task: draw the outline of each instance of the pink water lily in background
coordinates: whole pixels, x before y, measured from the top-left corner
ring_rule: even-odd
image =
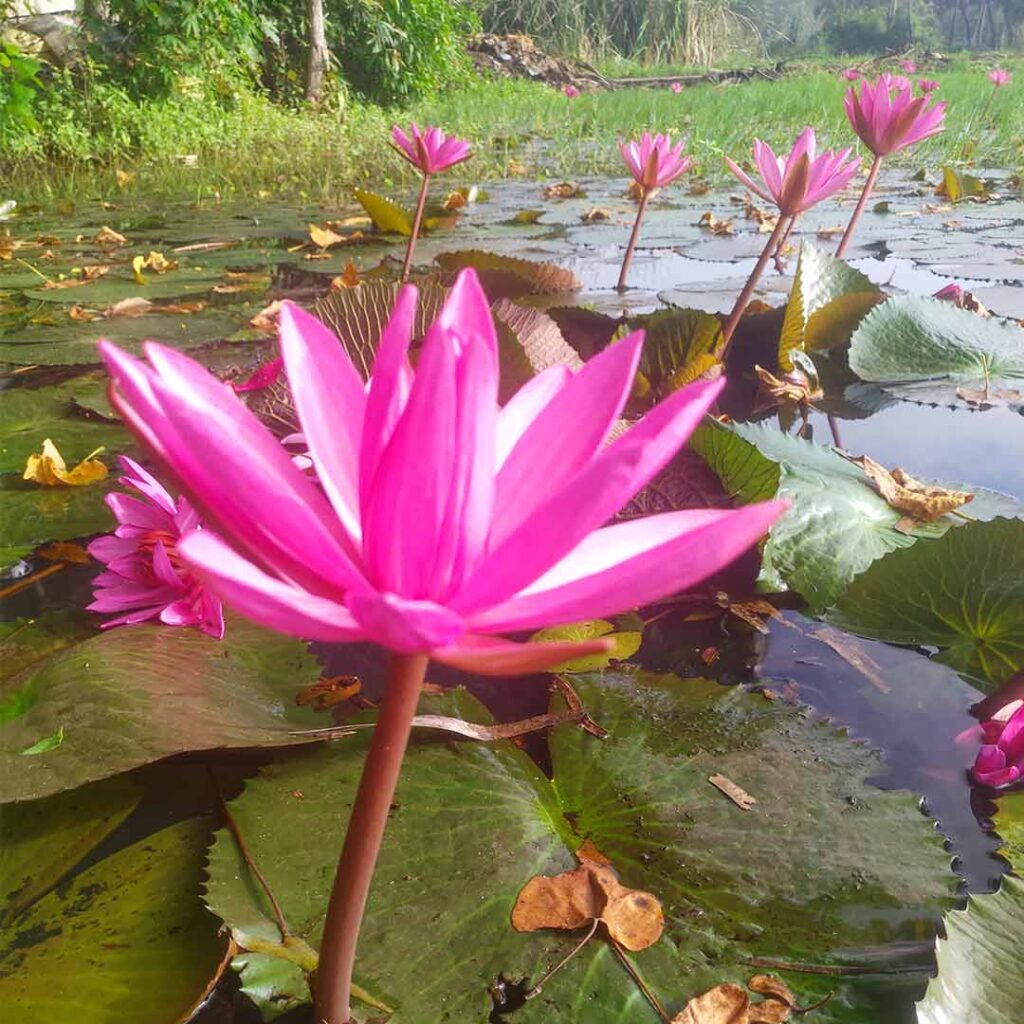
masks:
[[[646,191],[665,187],[693,167],[694,161],[691,157],[683,155],[683,142],[672,143],[671,137],[667,134],[652,135],[646,131],[639,141],[619,142],[619,150],[634,180]]]
[[[903,75],[883,73],[880,77],[888,80],[892,88],[900,90],[907,89],[912,89],[912,83],[910,79]]]
[[[673,93],[678,94],[683,91],[683,87],[682,83],[677,81],[670,84],[670,89]]]
[[[225,630],[221,603],[182,564],[179,554],[179,542],[183,535],[200,531],[201,519],[184,496],[175,501],[157,479],[128,457],[120,456],[123,473],[119,482],[137,491],[141,498],[113,491],[104,499],[120,523],[114,533],[96,539],[88,547],[89,554],[106,566],[94,581],[94,599],[87,609],[98,613],[116,615],[102,624],[102,628],[139,623],[156,618],[168,625],[197,627],[212,637],[221,638]]]
[[[246,393],[265,389],[275,383],[283,371],[283,360],[278,356],[258,366],[247,378],[240,382],[229,381],[229,385],[235,393]]]
[[[918,82],[918,87],[921,92],[926,94],[935,91],[940,87],[940,83],[938,81],[927,79],[920,79]]]
[[[1001,708],[993,718],[982,723],[980,728],[983,742],[979,750],[972,771],[974,778],[981,784],[993,787],[1010,785],[1024,778],[1024,701],[1016,700]]]
[[[854,82],[860,80],[863,76],[861,72],[857,69],[852,67],[844,68],[840,73],[841,77],[847,81]]]
[[[725,160],[733,174],[750,190],[767,201],[774,203],[784,216],[792,216],[807,209],[844,188],[853,178],[860,164],[860,158],[849,159],[851,148],[816,155],[816,142],[814,130],[808,126],[798,137],[790,153],[784,157],[778,157],[768,144],[756,138],[754,144],[754,160],[760,174],[761,182],[756,181],[729,158]]]
[[[904,59],[899,62],[901,68],[906,75],[911,75],[917,72],[917,64],[912,60],[908,59]]]
[[[857,135],[873,154],[882,157],[943,131],[947,103],[942,101],[933,104],[929,96],[913,96],[910,83],[892,76],[882,74],[874,83],[863,81],[859,90],[852,86],[846,94],[844,105],[850,123]]]
[[[1000,67],[994,67],[987,72],[987,76],[989,80],[997,89],[1007,85],[1010,81],[1012,77],[1011,73],[1007,70]]]
[[[580,90],[575,86],[570,84],[563,87],[563,92],[566,97],[570,99],[577,98],[580,94]]]
[[[422,133],[416,124],[412,123],[408,134],[395,124],[391,131],[393,146],[400,155],[425,175],[431,175],[442,172],[468,159],[471,155],[470,142],[448,135],[443,130],[435,126],[429,126]]]
[[[221,533],[191,532],[177,546],[187,570],[243,615],[282,632],[320,641],[372,641],[395,652],[425,654],[454,666],[495,675],[531,672],[605,645],[599,641],[546,645],[512,643],[491,635],[615,614],[692,586],[749,548],[784,508],[777,502],[730,510],[686,510],[608,526],[603,525],[671,458],[719,393],[722,382],[699,383],[671,395],[612,445],[604,443],[630,392],[643,340],[639,332],[600,353],[575,374],[559,367],[540,373],[499,410],[497,341],[489,306],[473,271],[463,271],[425,341],[414,373],[407,359],[417,295],[413,287],[403,289],[382,339],[371,382],[365,387],[339,341],[319,321],[287,302],[281,312],[281,356],[321,489],[294,466],[277,440],[241,402],[199,364],[173,349],[147,342],[148,365],[105,341],[99,345],[116,384],[115,405],[130,426],[179,478]]]

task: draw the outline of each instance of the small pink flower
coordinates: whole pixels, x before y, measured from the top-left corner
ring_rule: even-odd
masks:
[[[199,364],[174,349],[146,342],[144,362],[101,340],[99,349],[113,376],[117,411],[208,511],[224,539],[206,530],[190,532],[177,547],[188,570],[243,615],[283,633],[329,642],[373,642],[393,652],[426,654],[446,664],[495,676],[531,673],[608,645],[599,640],[545,644],[515,643],[495,635],[593,619],[651,603],[703,580],[753,545],[787,505],[769,501],[732,510],[682,510],[605,525],[670,460],[719,395],[724,381],[700,381],[671,394],[614,442],[605,443],[631,392],[644,338],[637,332],[600,352],[576,372],[556,365],[530,380],[500,409],[498,403],[498,340],[489,304],[473,270],[461,271],[440,313],[427,331],[414,369],[408,357],[416,317],[417,289],[404,287],[382,334],[370,382],[365,383],[337,339],[322,323],[287,301],[281,308],[280,337],[286,373],[319,485],[295,467],[278,441],[236,396]]]
[[[676,82],[671,83],[670,88],[673,93],[678,94],[683,91],[683,86],[681,82],[676,81]]]
[[[447,135],[438,127],[428,126],[424,133],[420,131],[416,124],[412,122],[409,136],[396,125],[392,127],[393,146],[400,155],[426,175],[436,174],[468,159],[471,154],[469,142]]]
[[[777,157],[770,146],[758,139],[754,141],[754,159],[761,176],[761,183],[756,182],[727,157],[726,162],[733,174],[749,189],[762,198],[777,205],[784,215],[791,216],[803,211],[844,188],[852,179],[861,163],[859,158],[847,160],[852,149],[848,148],[836,153],[827,151],[816,157],[816,143],[814,130],[808,126],[798,137],[788,157]]]
[[[569,84],[563,88],[563,92],[566,97],[570,99],[576,99],[580,94],[580,90],[573,85]]]
[[[848,118],[854,130],[867,147],[877,156],[886,155],[941,132],[947,103],[943,101],[930,106],[931,98],[927,95],[912,97],[910,82],[884,74],[873,84],[866,81],[861,83],[859,94],[856,87],[851,87],[847,92],[844,103]]]
[[[903,75],[891,75],[884,72],[879,79],[886,79],[889,83],[890,87],[899,90],[908,90],[912,89],[912,84],[909,78]]]
[[[841,77],[847,81],[852,82],[859,81],[863,76],[861,72],[857,69],[849,66],[841,71]]]
[[[1003,707],[989,720],[982,723],[980,729],[983,742],[978,752],[972,771],[974,778],[981,784],[995,788],[1005,786],[1024,778],[1024,701],[1016,700]]]
[[[243,393],[266,389],[277,381],[283,371],[283,360],[279,356],[260,365],[241,383],[229,382],[231,389],[236,393]]]
[[[917,64],[912,60],[904,59],[899,62],[901,68],[906,75],[912,75],[916,73],[917,69]]]
[[[931,93],[939,88],[941,84],[937,81],[928,79],[920,79],[918,82],[918,87],[921,92],[925,94]]]
[[[955,282],[951,282],[934,293],[933,298],[952,302],[958,306],[961,306],[963,302],[964,292],[963,288]]]
[[[993,84],[997,88],[1003,87],[1009,83],[1012,77],[1009,71],[999,67],[994,67],[987,72],[987,77]]]
[[[89,553],[107,567],[94,581],[94,600],[87,608],[97,613],[120,613],[117,617],[102,623],[103,628],[142,622],[157,617],[165,624],[179,626],[196,626],[209,635],[219,639],[224,633],[222,605],[182,564],[178,550],[179,541],[184,534],[201,530],[201,519],[184,496],[176,502],[155,478],[130,458],[121,455],[120,460],[124,472],[119,482],[141,493],[141,498],[112,491],[105,499],[120,524],[113,533],[96,539],[88,547]]]
[[[692,158],[683,155],[683,141],[673,145],[670,137],[666,134],[651,135],[646,131],[640,141],[619,142],[620,152],[633,178],[647,191],[664,187],[692,168],[694,162]]]

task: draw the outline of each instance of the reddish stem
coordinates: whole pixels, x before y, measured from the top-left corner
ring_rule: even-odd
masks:
[[[643,189],[633,228],[628,242],[616,288],[620,292],[625,291],[628,273],[639,234],[641,224],[650,195],[649,190]]]
[[[424,172],[422,179],[414,220],[410,237],[408,242],[402,270],[401,279],[403,283],[408,280],[416,244],[421,226],[428,190],[430,175]]]
[[[881,165],[882,155],[876,154],[859,199],[835,254],[837,259],[841,259],[844,255],[875,184]]]
[[[348,1024],[351,1017],[351,991],[357,939],[376,860],[379,852],[425,674],[428,660],[425,655],[392,655],[389,684],[383,698],[346,832],[345,840],[328,906],[315,981],[316,1024]]]
[[[780,213],[778,220],[758,260],[742,290],[723,328],[722,337],[717,353],[720,360],[724,362],[732,337],[738,324],[768,261],[782,237],[790,218]]]

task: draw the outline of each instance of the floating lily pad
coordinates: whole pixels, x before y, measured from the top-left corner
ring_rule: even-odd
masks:
[[[1021,959],[1024,952],[1024,880],[1006,875],[997,893],[970,897],[966,909],[949,912],[945,918],[946,938],[937,942],[938,976],[931,980],[924,998],[917,1005],[917,1024],[974,1024],[1018,1024],[1024,1004],[1024,973],[1021,969]]]
[[[470,266],[478,271],[485,288],[492,299],[503,297],[513,298],[525,294],[544,295],[575,291],[582,285],[573,272],[549,262],[540,262],[476,250],[441,253],[434,259],[445,272],[453,272]]]
[[[32,619],[16,619],[0,623],[0,682],[9,679],[30,665],[65,647],[75,644],[94,634],[97,627],[96,619],[81,611],[48,611]],[[0,701],[0,724],[19,713],[17,700],[7,703]]]
[[[501,365],[501,400],[506,401],[516,390],[537,373],[557,365],[563,365],[577,371],[583,365],[580,356],[566,341],[555,321],[542,311],[518,305],[507,299],[499,299],[492,308],[498,336]]]
[[[1024,520],[996,519],[949,531],[938,540],[889,555],[872,566],[849,586],[827,618],[849,631],[884,641],[939,648],[935,657],[990,691],[1024,666]]]
[[[998,853],[1007,860],[1013,870],[1019,873],[1024,872],[1024,790],[1003,794],[998,800],[998,810],[994,817],[995,829],[1004,842]]]
[[[575,866],[573,852],[588,838],[621,872],[623,884],[654,893],[664,906],[667,928],[660,942],[634,957],[638,968],[672,1013],[709,985],[755,973],[740,961],[750,955],[829,964],[882,965],[884,943],[931,933],[956,884],[940,840],[910,795],[876,790],[863,781],[880,767],[875,754],[799,711],[702,680],[605,673],[575,679],[583,704],[612,734],[603,742],[569,724],[552,733],[553,781],[511,743],[476,744],[415,738],[406,759],[362,928],[356,978],[377,1003],[390,1007],[392,1024],[485,1019],[490,1003],[486,987],[498,976],[540,978],[581,936],[546,931],[517,935],[509,915],[518,892],[532,875],[557,873]],[[300,753],[266,768],[230,807],[298,939],[316,946],[337,855],[365,752],[366,736],[330,749]],[[654,1024],[656,1016],[604,942],[598,939],[544,986],[544,996],[516,1013],[523,1022]],[[229,832],[220,831],[211,850],[206,902],[226,920],[241,946],[289,958],[260,888],[252,881]],[[804,1001],[835,987],[840,994],[817,1013],[820,1023],[864,1021],[865,997],[841,978],[794,975],[789,981]],[[486,721],[485,709],[463,692],[431,702],[431,711]],[[757,799],[752,811],[743,811],[707,782],[714,773],[722,773]],[[274,975],[277,986],[302,976],[290,970]],[[316,843],[295,843],[295,835],[317,835]],[[308,1000],[306,987],[284,994]],[[897,1020],[888,1012],[871,1020]]]
[[[892,297],[872,310],[861,322],[850,341],[849,366],[863,380],[880,384],[886,391],[896,397],[918,402],[967,406],[994,401],[1014,405],[1024,402],[1024,329],[1012,322],[983,317],[941,300],[912,296]]]
[[[198,818],[166,829],[106,858],[39,899],[0,930],[0,998],[12,1021],[55,1021],[67,1018],[73,1006],[73,1019],[81,1024],[106,1024],[113,1019],[173,1024],[185,1019],[200,1000],[224,952],[224,941],[217,936],[217,924],[196,898],[202,872],[207,825]],[[88,822],[68,817],[51,823],[53,847],[69,839],[78,843]],[[123,804],[107,815],[122,813]]]
[[[37,288],[25,291],[26,298],[37,301],[86,306],[90,308],[104,309],[128,298],[140,297],[152,300],[177,298],[207,292],[215,285],[224,280],[222,271],[212,268],[182,267],[163,274],[145,273],[146,284],[139,284],[133,276],[112,272],[79,287],[55,289]]]
[[[194,629],[146,625],[116,628],[63,651],[3,686],[0,701],[16,703],[21,712],[0,727],[0,801],[33,799],[116,774],[184,751],[289,745],[303,741],[290,731],[324,725],[314,713],[295,706],[295,694],[318,677],[318,667],[301,642],[275,634],[239,620],[229,621],[224,641],[215,640]],[[19,756],[26,747],[60,728],[64,730],[61,746],[32,758]]]

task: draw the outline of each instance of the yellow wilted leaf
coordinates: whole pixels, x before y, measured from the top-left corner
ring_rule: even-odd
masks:
[[[349,261],[346,266],[342,274],[332,279],[330,286],[331,290],[335,291],[345,288],[352,288],[357,286],[360,282],[357,269],[352,261]]]
[[[121,169],[116,169],[115,172],[117,187],[121,189],[125,188],[136,176],[136,172],[128,172]]]
[[[98,448],[72,469],[68,470],[64,460],[51,439],[47,438],[43,442],[41,454],[33,454],[29,456],[22,479],[33,481],[44,486],[81,486],[106,478],[108,470],[105,464],[93,457],[104,449]]]
[[[121,234],[115,231],[108,226],[104,225],[94,237],[93,242],[98,245],[105,246],[112,246],[123,245],[127,243],[127,239]]]
[[[144,267],[156,273],[161,274],[176,269],[179,265],[177,260],[168,260],[160,251],[150,251],[144,262]]]
[[[313,244],[322,249],[326,249],[336,245],[344,243],[345,239],[329,228],[321,228],[314,224],[309,224],[308,229],[310,238]]]
[[[357,200],[370,217],[378,231],[395,233],[408,237],[412,232],[412,213],[388,198],[369,191],[357,188],[354,193]]]
[[[706,211],[698,221],[698,225],[705,228],[715,235],[731,235],[735,233],[734,222],[732,218],[720,218],[710,211]]]
[[[145,257],[141,255],[136,255],[132,261],[132,268],[134,277],[137,284],[144,286],[147,282],[142,272],[146,262]]]

